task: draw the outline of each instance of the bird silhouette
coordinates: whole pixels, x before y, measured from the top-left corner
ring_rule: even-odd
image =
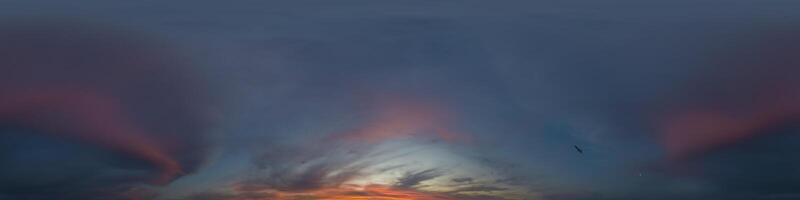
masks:
[[[581,154],[583,154],[583,150],[576,145],[574,145],[574,148]]]

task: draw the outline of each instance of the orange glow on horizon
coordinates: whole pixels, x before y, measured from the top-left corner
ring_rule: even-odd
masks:
[[[292,199],[302,199],[303,197],[322,200],[453,200],[454,198],[444,194],[420,191],[414,189],[398,188],[380,185],[369,185],[359,188],[355,188],[337,187],[325,188],[308,191],[295,192],[279,191],[272,190],[267,188],[263,189],[254,188],[234,187],[234,190],[238,192],[246,192],[267,193],[271,194],[270,196],[263,199],[289,200]],[[233,198],[237,200],[242,199],[254,199],[252,196],[244,195],[249,197],[239,198]]]

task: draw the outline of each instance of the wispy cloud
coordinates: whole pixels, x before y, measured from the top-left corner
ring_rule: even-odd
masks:
[[[429,180],[442,176],[442,172],[437,169],[430,169],[417,172],[408,172],[397,181],[394,185],[395,187],[406,188],[414,188],[420,186],[420,183]]]

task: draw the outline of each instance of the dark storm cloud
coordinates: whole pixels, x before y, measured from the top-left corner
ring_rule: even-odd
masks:
[[[0,25],[0,63],[3,71],[0,75],[0,121],[3,131],[2,136],[10,141],[4,145],[3,161],[10,164],[2,166],[2,192],[26,198],[45,198],[48,194],[63,194],[64,198],[77,197],[91,193],[92,198],[105,198],[101,194],[113,195],[122,193],[136,183],[166,184],[176,178],[194,172],[204,160],[206,145],[204,134],[207,129],[209,100],[201,78],[189,67],[189,62],[158,41],[128,31],[68,21],[52,20],[20,20],[4,20]],[[25,157],[39,151],[52,151],[51,155],[41,154],[36,157]],[[33,166],[47,161],[63,160],[49,163],[53,166]],[[14,146],[18,142],[29,143],[26,147]],[[21,178],[14,170],[31,176]],[[68,164],[81,161],[86,164]],[[61,170],[62,166],[71,170]]]

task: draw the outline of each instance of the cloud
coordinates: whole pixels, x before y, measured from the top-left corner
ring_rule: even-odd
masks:
[[[83,188],[69,187],[70,183],[59,183],[45,187],[37,185],[11,185],[17,187],[25,187],[32,193],[45,193],[51,189],[70,188],[70,193],[79,194],[99,188],[127,186],[137,183],[166,184],[178,177],[195,171],[204,160],[206,146],[205,133],[211,121],[208,114],[210,103],[203,81],[189,67],[188,61],[155,40],[122,30],[66,21],[19,20],[0,23],[0,41],[4,44],[0,49],[0,63],[4,71],[0,76],[0,123],[5,131],[1,133],[8,138],[37,138],[21,140],[37,147],[66,150],[57,155],[45,155],[39,159],[59,160],[58,156],[81,159],[86,155],[99,155],[85,160],[87,167],[78,167],[71,172],[56,174],[52,177],[25,177],[33,180],[44,179],[61,180],[78,173],[85,176]],[[15,163],[38,162],[33,158],[16,157],[35,151],[29,148],[11,148],[2,159],[14,160]],[[21,183],[16,175],[3,173],[4,181]],[[57,164],[51,168],[40,168],[42,175],[60,168]],[[15,134],[34,134],[37,136],[15,136]],[[7,171],[10,166],[0,167],[0,171]],[[47,147],[51,142],[59,145]]]
[[[391,187],[380,185],[368,185],[358,189],[338,188],[322,188],[317,190],[309,191],[302,193],[280,192],[270,193],[268,192],[264,194],[274,194],[267,197],[275,197],[281,199],[329,199],[334,200],[343,199],[362,199],[364,198],[378,200],[401,200],[405,199],[426,200],[445,200],[458,199],[446,194],[431,192],[427,192],[410,189]],[[222,196],[227,198],[236,199],[238,198],[247,199],[247,196],[257,196],[261,199],[261,196],[255,195],[244,193],[246,194],[226,195],[217,194],[213,196]]]
[[[420,186],[420,183],[429,180],[442,176],[442,172],[437,169],[430,169],[417,172],[410,172],[406,173],[403,177],[399,178],[398,180],[394,185],[395,187],[406,188],[414,188]]]
[[[792,34],[799,31],[792,29],[780,29],[750,33],[759,39],[743,38],[739,47],[718,54],[706,69],[688,84],[704,86],[685,88],[687,96],[678,99],[681,103],[664,117],[661,127],[663,131],[663,143],[671,159],[677,160],[689,157],[700,156],[706,153],[731,146],[742,141],[746,141],[770,132],[769,129],[795,122],[800,115],[800,93],[795,89],[800,88],[800,81],[788,75],[800,72],[795,65],[800,62],[794,54],[800,49],[800,38]],[[764,41],[760,38],[771,38]],[[719,71],[724,69],[725,73]]]
[[[738,39],[736,47],[717,52],[710,58],[706,67],[691,76],[685,85],[675,90],[683,93],[670,97],[672,101],[662,116],[654,118],[656,130],[660,133],[657,138],[663,147],[666,155],[662,163],[667,175],[680,178],[691,178],[702,184],[706,194],[732,199],[754,199],[772,194],[788,193],[796,184],[791,181],[799,175],[790,169],[799,165],[795,160],[775,155],[785,155],[798,150],[789,143],[796,143],[799,139],[791,134],[797,133],[797,125],[800,121],[800,92],[800,81],[788,74],[800,73],[796,65],[800,62],[794,54],[800,50],[800,39],[795,28],[785,29],[779,28],[740,33],[747,36]]]
[[[305,143],[295,144],[268,144],[264,154],[255,158],[256,170],[242,175],[243,179],[232,184],[228,191],[221,192],[233,199],[254,194],[269,194],[281,199],[339,199],[358,198],[381,199],[428,199],[435,200],[458,199],[470,199],[481,195],[489,199],[506,199],[499,193],[495,194],[491,192],[506,192],[507,189],[484,182],[472,184],[446,192],[429,191],[428,187],[451,187],[437,183],[425,183],[440,177],[444,177],[452,171],[432,168],[428,169],[417,169],[408,163],[394,164],[396,160],[415,158],[414,152],[397,146],[389,146],[370,143],[359,145],[348,139],[334,140],[325,139],[325,143],[306,141],[314,146]],[[369,177],[379,177],[390,182],[379,183],[362,181],[371,179]],[[391,177],[397,173],[403,173],[398,177]]]
[[[462,178],[458,178],[450,179],[454,182],[459,183],[468,183],[473,181],[473,179],[469,177],[464,177]]]
[[[265,176],[245,181],[241,183],[242,187],[248,187],[267,188],[279,191],[294,192],[312,191],[324,188],[334,187],[338,187],[361,174],[362,170],[368,166],[367,164],[359,164],[353,165],[344,161],[331,161],[324,159],[322,160],[315,160],[310,163],[305,164],[301,163],[291,164],[284,166],[271,166],[264,168]]]
[[[477,186],[470,186],[457,189],[453,191],[451,191],[451,193],[455,193],[472,192],[487,192],[504,191],[509,189],[507,188],[498,187],[494,186],[479,185]]]
[[[252,175],[247,175],[249,178],[237,183],[237,188],[253,188],[266,189],[284,192],[300,192],[313,191],[328,188],[336,188],[342,186],[347,182],[364,174],[366,169],[373,167],[380,163],[404,155],[388,152],[376,151],[372,145],[363,146],[355,145],[348,145],[340,141],[323,143],[314,146],[308,145],[290,145],[272,144],[264,150],[264,154],[256,157],[253,162],[257,167],[257,171]],[[403,166],[391,166],[377,170],[382,172]]]

